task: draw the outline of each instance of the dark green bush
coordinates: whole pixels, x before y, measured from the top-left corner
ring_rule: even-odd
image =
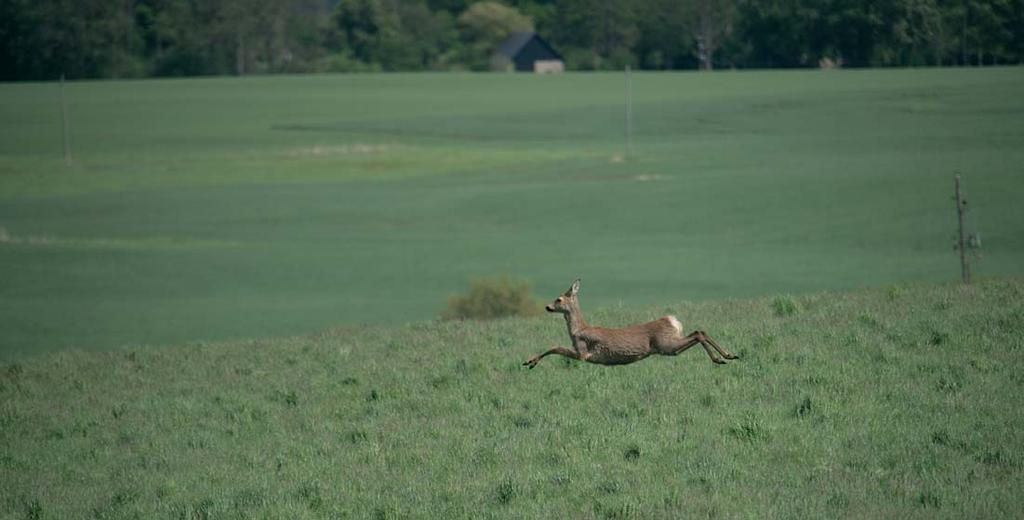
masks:
[[[787,295],[782,295],[774,298],[771,303],[772,310],[777,317],[785,317],[795,315],[798,311],[798,307],[796,301],[791,297]]]
[[[506,274],[501,276],[480,278],[470,280],[470,288],[468,294],[452,296],[441,314],[441,318],[446,320],[467,319],[492,319],[510,316],[525,316],[538,314],[542,304],[532,297],[529,282],[510,278]]]

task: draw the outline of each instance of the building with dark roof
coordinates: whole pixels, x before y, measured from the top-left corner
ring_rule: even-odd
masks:
[[[561,55],[555,50],[535,32],[514,32],[499,45],[491,60],[493,70],[529,72],[564,72],[564,63]]]

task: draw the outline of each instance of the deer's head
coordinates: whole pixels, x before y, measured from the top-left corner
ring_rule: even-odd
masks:
[[[575,308],[577,305],[577,297],[581,280],[576,279],[568,290],[557,298],[551,303],[544,307],[549,312],[557,312],[565,314],[569,313],[571,308]]]

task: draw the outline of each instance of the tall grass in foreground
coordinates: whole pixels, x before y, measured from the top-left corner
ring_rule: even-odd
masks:
[[[423,322],[399,328],[355,327],[295,338],[96,353],[62,353],[0,366],[0,518],[379,518],[510,517],[523,518],[850,517],[985,518],[1017,516],[1024,503],[1024,280],[994,279],[972,286],[901,286],[856,292],[670,305],[636,310],[615,308],[589,312],[594,324],[619,325],[675,312],[689,328],[705,329],[744,358],[724,366],[713,366],[699,350],[613,369],[557,359],[528,371],[519,364],[539,347],[563,342],[564,327],[554,316],[481,322]]]

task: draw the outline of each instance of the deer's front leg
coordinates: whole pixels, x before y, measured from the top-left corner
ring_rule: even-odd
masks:
[[[541,359],[552,354],[556,354],[578,360],[581,359],[580,354],[575,350],[562,347],[554,347],[538,355],[532,357],[522,364],[527,366],[531,369],[534,368]]]

